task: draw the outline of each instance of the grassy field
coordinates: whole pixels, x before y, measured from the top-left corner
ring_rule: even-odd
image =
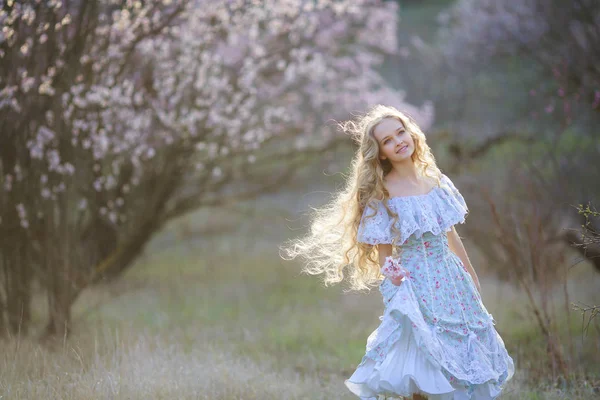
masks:
[[[281,261],[277,253],[277,239],[287,230],[284,217],[268,217],[259,209],[230,233],[201,238],[180,235],[181,223],[172,226],[155,239],[146,253],[120,283],[88,291],[75,306],[75,330],[72,337],[49,348],[30,338],[14,338],[0,343],[0,399],[353,399],[343,383],[362,358],[368,334],[378,325],[382,306],[379,293],[344,293],[343,287],[324,288],[315,277],[299,275],[297,264]],[[486,305],[498,322],[497,327],[516,363],[517,373],[502,399],[588,399],[594,396],[592,386],[598,383],[598,332],[591,330],[587,337],[581,337],[580,320],[575,313],[568,322],[582,370],[574,371],[581,378],[587,373],[589,380],[579,378],[576,388],[566,388],[538,379],[545,348],[524,306],[524,296],[510,286],[482,277],[482,288]],[[570,283],[573,301],[598,301],[597,288],[600,283],[600,275],[582,265]],[[227,223],[227,215],[234,221],[233,212],[196,214],[185,221],[197,225],[210,215]],[[45,314],[40,300],[35,319],[41,323]]]

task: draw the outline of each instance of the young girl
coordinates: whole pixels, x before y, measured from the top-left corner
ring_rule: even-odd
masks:
[[[438,169],[425,137],[413,119],[392,107],[377,106],[357,121],[344,123],[341,127],[353,136],[358,145],[346,186],[328,205],[315,211],[310,234],[294,241],[286,249],[289,258],[300,256],[306,260],[305,272],[324,275],[325,284],[341,282],[346,275],[352,289],[365,289],[377,284],[383,297],[384,310],[380,326],[368,337],[365,355],[355,372],[344,382],[350,391],[363,399],[374,399],[389,396],[436,400],[493,399],[499,396],[504,384],[514,373],[513,362],[494,326],[495,322],[482,303],[478,278],[454,227],[455,223],[464,223],[468,210],[464,199],[451,180]]]

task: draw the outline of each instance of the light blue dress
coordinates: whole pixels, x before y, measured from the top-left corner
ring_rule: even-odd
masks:
[[[471,277],[461,260],[449,248],[447,234],[456,223],[464,223],[468,210],[465,200],[448,177],[442,173],[440,186],[423,195],[390,198],[387,204],[398,216],[398,221],[394,222],[380,201],[365,209],[358,231],[358,241],[374,245],[381,243],[394,243],[393,254],[412,275],[399,286],[395,286],[386,277],[379,286],[385,307],[380,326],[368,337],[365,355],[354,373],[344,384],[361,399],[373,399],[402,396],[409,397],[415,393],[424,394],[431,400],[495,399],[499,396],[505,383],[514,375],[514,364],[494,326],[496,322],[486,309]]]

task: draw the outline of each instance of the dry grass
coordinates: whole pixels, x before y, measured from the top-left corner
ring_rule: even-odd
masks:
[[[137,331],[118,330],[87,338],[79,338],[52,352],[29,341],[20,343],[18,347],[4,348],[0,375],[2,399],[196,399],[335,398],[340,389],[331,384],[324,386],[317,376],[302,376],[292,370],[275,370],[267,363],[260,363],[228,351],[224,348],[199,344],[187,351],[175,335],[161,335],[141,334]],[[315,393],[315,388],[321,388],[320,394]]]

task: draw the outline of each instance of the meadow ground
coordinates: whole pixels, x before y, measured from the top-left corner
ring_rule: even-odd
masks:
[[[115,284],[97,287],[85,293],[74,309],[74,333],[68,340],[58,341],[51,350],[31,338],[13,338],[0,342],[0,399],[354,399],[342,383],[360,362],[368,334],[378,325],[382,306],[378,290],[367,293],[344,293],[342,286],[324,288],[317,278],[299,274],[298,264],[279,260],[271,226],[282,226],[276,221],[258,223],[256,214],[254,222],[231,233],[198,239],[178,236],[182,226],[172,226],[154,240],[149,249],[123,279]],[[574,371],[580,377],[575,387],[564,387],[540,378],[545,349],[530,315],[525,308],[525,296],[508,285],[482,276],[482,288],[485,304],[497,321],[497,327],[515,361],[517,372],[501,399],[591,399],[598,395],[591,386],[598,385],[599,333],[591,328],[587,336],[582,336],[579,316],[575,312],[568,323],[574,349],[579,358],[580,370]],[[573,301],[598,302],[600,275],[582,265],[573,275],[569,284]],[[44,318],[43,298],[39,298],[34,318],[40,327]]]

